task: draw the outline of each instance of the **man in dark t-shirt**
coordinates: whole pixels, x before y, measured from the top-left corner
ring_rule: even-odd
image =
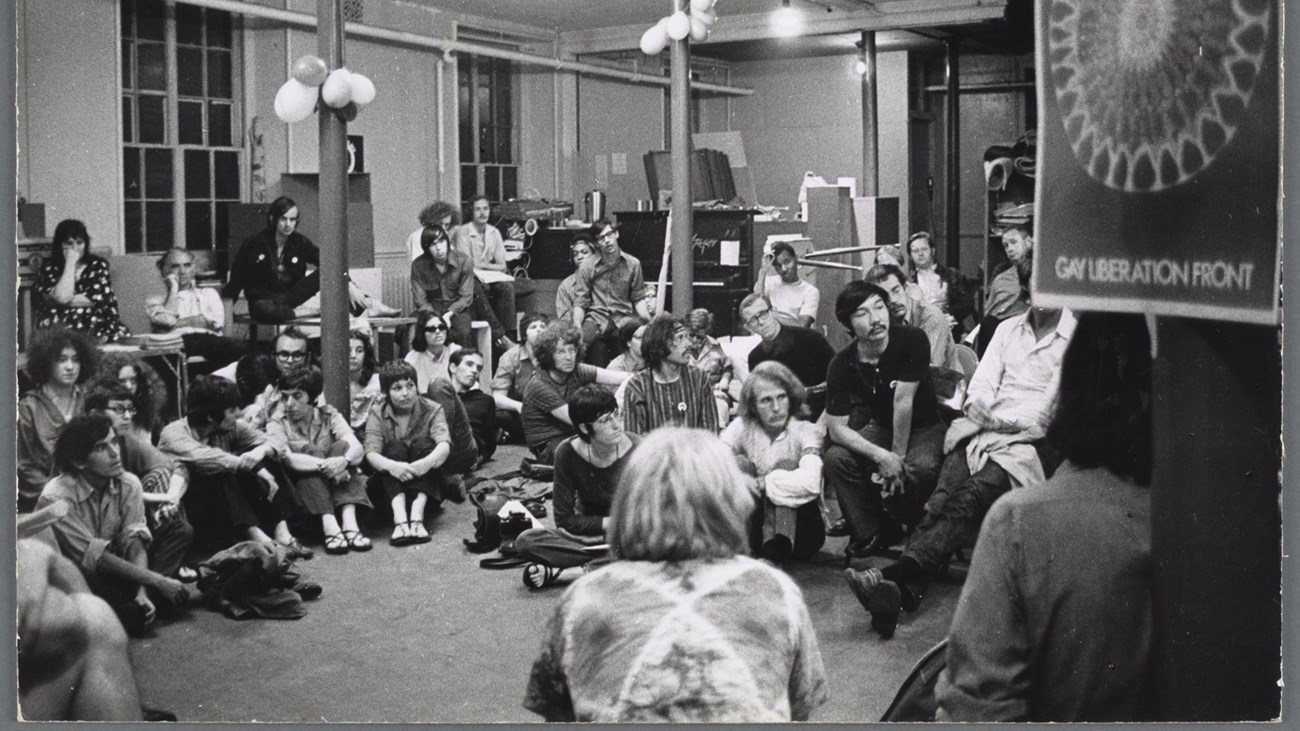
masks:
[[[750,331],[762,339],[748,355],[748,366],[751,372],[758,364],[770,360],[779,362],[791,369],[809,391],[807,401],[813,421],[819,418],[825,406],[826,393],[820,385],[825,382],[827,367],[835,353],[825,338],[815,330],[783,323],[775,315],[769,299],[762,294],[750,294],[743,299],[739,308],[740,319]]]
[[[923,330],[906,326],[890,326],[889,295],[876,284],[852,280],[838,296],[836,304],[836,318],[852,331],[855,339],[832,359],[827,372],[826,424],[832,445],[825,453],[823,470],[827,489],[837,495],[850,532],[850,552],[859,556],[893,546],[923,514],[924,504],[935,485],[941,460],[945,426],[940,417],[929,368],[930,344]]]

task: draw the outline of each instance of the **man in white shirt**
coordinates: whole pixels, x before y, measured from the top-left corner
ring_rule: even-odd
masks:
[[[819,305],[820,293],[816,287],[800,278],[798,270],[798,257],[791,245],[780,240],[771,247],[770,264],[775,274],[760,277],[754,288],[754,293],[766,295],[777,318],[786,324],[810,328],[815,320]]]
[[[194,258],[186,249],[174,248],[168,251],[156,262],[166,290],[165,295],[148,297],[144,302],[153,332],[181,332],[186,355],[203,357],[215,366],[221,366],[235,361],[248,350],[247,342],[221,336],[226,319],[219,288],[198,287],[196,283]]]
[[[509,274],[503,237],[496,226],[489,224],[491,205],[488,197],[480,195],[473,198],[471,204],[471,221],[456,227],[450,232],[452,245],[470,257],[478,277],[487,293],[488,301],[498,319],[507,326],[513,326],[516,318],[514,279]]]

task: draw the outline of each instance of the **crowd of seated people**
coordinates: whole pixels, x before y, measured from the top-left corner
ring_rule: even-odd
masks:
[[[480,382],[489,360],[470,341],[469,319],[483,306],[514,319],[513,294],[478,281],[473,270],[503,258],[498,237],[482,226],[487,201],[475,201],[475,220],[451,232],[455,209],[436,205],[422,213],[412,274],[417,311],[411,350],[379,365],[366,327],[349,331],[348,402],[341,410],[325,404],[323,370],[335,364],[316,363],[309,333],[286,324],[264,354],[224,334],[226,312],[214,289],[195,287],[193,256],[172,248],[157,262],[167,292],[146,301],[153,328],[182,331],[185,344],[224,366],[192,381],[169,418],[166,388],[138,353],[100,352],[93,340],[110,341],[122,333],[100,314],[72,313],[35,333],[26,356],[30,388],[18,405],[19,511],[64,503],[69,513],[53,525],[52,542],[134,636],[189,600],[187,552],[247,541],[280,545],[294,560],[313,558],[312,542],[329,554],[371,551],[362,516],[378,507],[392,518],[390,546],[429,543],[429,516],[445,500],[464,501],[466,479],[510,440],[553,469],[554,528],[526,530],[515,542],[528,586],[539,589],[578,575],[582,587],[565,595],[529,686],[528,706],[551,719],[642,719],[614,683],[641,669],[613,667],[608,679],[557,677],[588,653],[592,639],[571,635],[574,620],[628,607],[629,597],[668,596],[663,563],[683,562],[700,580],[735,581],[772,602],[729,607],[735,625],[799,640],[779,659],[786,695],[694,699],[722,702],[709,713],[693,711],[686,696],[661,700],[678,720],[803,719],[825,696],[819,658],[797,585],[773,567],[814,559],[830,537],[848,535],[845,578],[881,638],[894,635],[902,612],[914,612],[950,556],[976,541],[968,593],[992,606],[1004,567],[984,563],[1013,552],[1021,513],[1042,521],[1061,512],[1042,491],[1124,483],[1123,494],[1072,524],[1078,542],[1129,503],[1141,503],[1142,465],[1097,458],[1057,405],[1066,392],[1076,321],[1071,312],[1035,307],[1001,275],[991,339],[954,416],[938,408],[936,372],[957,367],[953,335],[969,324],[965,285],[933,262],[933,243],[924,235],[910,241],[914,270],[882,262],[835,293],[835,319],[852,337],[837,353],[815,322],[816,307],[789,245],[774,246],[771,278],[739,304],[738,317],[757,342],[746,354],[729,353],[713,334],[714,312],[653,313],[638,261],[619,247],[617,223],[599,221],[597,242],[574,241],[575,272],[557,295],[557,316],[523,313],[516,344],[506,336],[491,383]],[[1002,642],[1058,644],[1062,639],[1002,615],[1003,635],[988,637],[988,608],[969,606],[954,624],[954,661],[940,688],[951,718],[980,719],[1001,713],[1040,720],[1103,714],[1098,705],[1054,703],[1046,686],[1061,668],[1006,668],[987,649]],[[286,198],[272,205],[267,227],[241,248],[226,293],[245,291],[256,316],[283,323],[315,308],[316,247],[296,232],[297,208]],[[61,225],[48,312],[115,306],[106,270],[93,276],[85,226]],[[1027,229],[1005,237],[1019,288],[1033,247]],[[1030,698],[1010,711],[983,698],[989,682],[1012,682]],[[1097,378],[1072,384],[1071,409],[1083,409]],[[1106,323],[1092,324],[1093,352],[1109,353]],[[1134,572],[1144,559],[1140,544],[1117,559]],[[354,312],[378,312],[375,299],[353,292]],[[1148,624],[1106,639],[1144,641]],[[615,624],[633,634],[644,606]],[[1140,350],[1140,337],[1128,332],[1122,346]],[[1080,616],[1102,609],[1080,602]]]

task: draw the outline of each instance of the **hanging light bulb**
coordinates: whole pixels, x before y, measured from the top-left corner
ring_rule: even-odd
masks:
[[[772,14],[770,22],[773,33],[779,37],[793,37],[799,35],[803,29],[804,21],[802,13],[796,9],[791,7],[790,0],[783,0],[783,6]]]

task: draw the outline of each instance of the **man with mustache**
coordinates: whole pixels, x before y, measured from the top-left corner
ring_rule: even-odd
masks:
[[[824,456],[824,475],[827,489],[837,495],[851,535],[850,555],[865,555],[891,546],[903,537],[905,527],[915,525],[923,513],[924,504],[935,484],[942,456],[944,431],[930,373],[930,344],[924,332],[911,326],[890,324],[889,294],[879,286],[865,281],[852,281],[837,295],[836,318],[851,331],[855,339],[832,359],[827,371],[826,423],[832,445]]]

